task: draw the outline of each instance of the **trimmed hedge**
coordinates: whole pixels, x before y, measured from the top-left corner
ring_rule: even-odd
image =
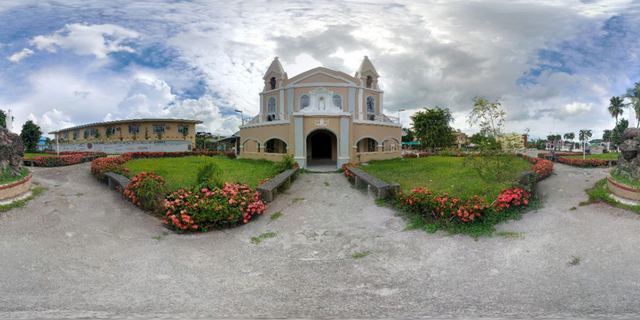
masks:
[[[99,156],[100,158],[107,157],[107,154],[103,152],[60,152],[61,156],[56,156],[36,157],[29,159],[24,158],[24,160],[28,160],[32,161],[36,166],[45,167],[54,167],[70,165],[81,163],[88,161],[89,157],[95,156]]]

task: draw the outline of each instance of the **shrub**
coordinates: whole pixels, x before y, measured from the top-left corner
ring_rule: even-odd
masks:
[[[61,152],[59,156],[35,157],[29,160],[34,162],[36,166],[47,167],[53,167],[71,165],[86,162],[88,156],[98,155],[101,157],[107,157],[106,153],[100,152]]]
[[[562,156],[557,159],[557,160],[560,164],[561,163],[573,166],[582,167],[593,167],[606,166],[608,165],[607,161],[598,159],[588,159],[566,158]]]
[[[502,190],[497,199],[493,205],[494,209],[498,212],[510,207],[515,206],[527,205],[531,196],[527,191],[522,188],[518,187],[519,188],[509,188]]]
[[[108,172],[113,172],[130,178],[130,173],[129,169],[121,165],[122,163],[126,162],[124,158],[118,157],[105,157],[94,160],[91,164],[91,169],[92,175],[102,182],[106,181],[104,174]]]
[[[472,221],[482,216],[491,210],[484,200],[477,195],[464,199],[456,197],[447,193],[440,193],[434,192],[425,188],[420,187],[415,189],[410,193],[399,193],[397,195],[399,206],[406,211],[416,213],[424,216],[428,216],[431,220],[436,220],[464,222]]]
[[[128,198],[136,205],[145,211],[155,213],[159,212],[163,208],[164,196],[166,192],[165,184],[165,180],[161,177],[152,172],[142,172],[131,179],[131,181],[124,190],[124,196]]]
[[[523,154],[519,154],[518,156],[534,164],[534,166],[529,169],[536,172],[535,182],[539,181],[544,179],[551,175],[553,170],[553,162],[544,159],[531,157]]]
[[[201,186],[205,186],[213,188],[220,188],[224,185],[223,176],[223,172],[215,162],[208,158],[198,169],[197,174],[196,185]]]
[[[166,199],[166,210],[163,222],[169,226],[179,230],[188,231],[204,231],[234,226],[240,223],[247,223],[254,215],[267,213],[267,204],[260,199],[259,193],[244,185],[227,183],[221,188],[215,189],[191,187],[178,190],[168,195]]]
[[[355,182],[355,175],[350,172],[346,169],[349,167],[361,168],[353,163],[346,163],[342,165],[342,167],[344,174],[349,180],[351,183]]]
[[[291,169],[295,167],[297,163],[295,162],[294,157],[293,155],[283,155],[281,162],[279,164],[278,170],[281,172]]]

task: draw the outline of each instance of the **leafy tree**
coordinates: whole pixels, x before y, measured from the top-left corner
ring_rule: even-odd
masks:
[[[0,110],[0,126],[4,128],[8,127],[7,126],[6,122],[7,114],[3,111],[5,110]]]
[[[37,146],[38,143],[42,134],[41,128],[31,120],[24,123],[20,136],[26,148],[26,152],[31,153],[36,152]]]
[[[575,134],[572,132],[568,133],[565,133],[563,136],[563,137],[565,140],[569,140],[571,141],[575,138]]]
[[[603,133],[602,140],[611,142],[612,137],[612,130],[604,130]]]
[[[100,133],[98,128],[96,128],[94,132],[94,136],[95,140],[98,140],[100,137]]]
[[[470,126],[477,125],[481,128],[480,133],[487,138],[501,135],[505,122],[506,111],[500,109],[501,103],[497,100],[491,102],[481,96],[478,96],[473,99],[474,104],[474,108],[468,116],[468,122]]]
[[[627,119],[621,119],[618,125],[613,129],[612,136],[612,143],[615,145],[619,145],[622,143],[621,138],[623,131],[628,128],[628,124],[629,124]]]
[[[412,129],[410,128],[404,130],[407,132],[407,135],[402,137],[402,142],[413,142],[414,137],[414,133]]]
[[[634,109],[636,116],[636,120],[637,126],[640,126],[640,82],[636,83],[635,83],[634,87],[628,89],[626,94],[623,96],[626,98],[630,98],[631,100],[630,107],[631,105]]]
[[[436,106],[434,109],[425,108],[424,111],[419,111],[410,117],[413,122],[413,130],[415,135],[423,147],[435,148],[448,147],[454,143],[455,138],[452,134],[453,129],[449,125],[453,118],[449,109],[447,108],[442,109]]]
[[[614,117],[616,121],[616,126],[618,123],[618,117],[622,115],[624,111],[624,98],[613,96],[610,100],[610,105],[608,108],[608,110],[612,117]]]
[[[112,135],[112,128],[114,127],[106,127],[105,134],[106,138],[109,139]]]

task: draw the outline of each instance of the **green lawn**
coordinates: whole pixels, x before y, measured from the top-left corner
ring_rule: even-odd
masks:
[[[586,155],[586,159],[599,159],[604,160],[617,159],[618,157],[618,153],[606,153],[604,154],[596,154]],[[568,156],[565,158],[573,158],[582,159],[582,156]]]
[[[418,158],[396,159],[380,161],[371,161],[368,166],[362,166],[363,170],[386,182],[398,182],[405,191],[409,191],[421,186],[436,191],[441,191],[462,196],[469,196],[478,195],[489,201],[495,200],[502,189],[510,187],[518,174],[533,166],[529,162],[520,158],[512,157],[506,158],[506,164],[510,167],[508,171],[511,175],[501,183],[484,180],[470,165],[464,165],[465,159],[457,157],[428,157],[424,158]]]
[[[37,153],[25,153],[24,156],[24,158],[44,157],[48,157],[55,156],[55,154],[51,154]]]
[[[9,169],[0,169],[0,185],[3,185],[11,183],[22,180],[28,176],[30,171],[26,168],[22,168],[19,173],[19,175],[13,175],[9,174]]]
[[[124,166],[130,169],[131,173],[135,175],[141,172],[154,172],[166,180],[166,186],[171,190],[191,186],[195,184],[198,167],[204,162],[205,157],[185,157],[179,158],[143,159],[134,160],[124,163]],[[236,182],[246,184],[251,188],[255,189],[260,180],[274,176],[278,173],[278,163],[262,160],[240,159],[232,159],[222,156],[206,157],[214,160],[219,167],[225,172],[226,180],[230,182]]]

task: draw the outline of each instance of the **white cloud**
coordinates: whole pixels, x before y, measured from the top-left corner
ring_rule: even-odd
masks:
[[[34,54],[35,53],[31,50],[27,48],[24,48],[23,50],[10,56],[8,59],[9,60],[13,62],[17,63],[23,59],[29,56]]]
[[[93,55],[99,59],[106,58],[108,53],[121,51],[130,52],[135,52],[132,48],[123,44],[126,40],[134,39],[139,37],[139,33],[116,25],[109,24],[95,25],[67,24],[65,27],[48,36],[39,35],[33,38],[30,42],[31,45],[35,45],[39,50],[46,50],[50,52],[56,52],[58,48],[71,50],[78,55]]]

